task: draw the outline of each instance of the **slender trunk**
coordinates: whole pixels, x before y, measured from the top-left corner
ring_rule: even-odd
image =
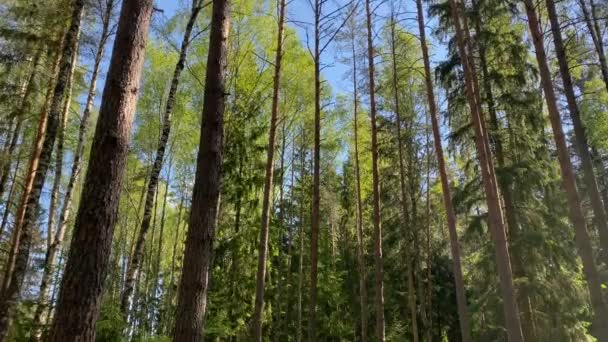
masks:
[[[488,136],[493,143],[497,162],[499,168],[506,168],[505,154],[499,131],[500,130],[492,87],[490,80],[490,73],[488,68],[487,55],[485,47],[478,39],[476,45],[479,52],[479,57],[482,76],[482,84],[490,118],[490,122],[492,131],[488,132]],[[504,204],[504,210],[509,240],[514,241],[518,241],[520,234],[520,226],[517,219],[516,207],[514,202],[512,186],[511,182],[503,182],[496,184],[499,186]],[[522,332],[524,339],[532,341],[537,339],[532,324],[532,312],[529,310],[527,289],[523,286],[518,289],[517,293],[518,307],[523,309],[521,313],[524,319],[522,321]],[[516,253],[511,254],[512,269],[515,279],[525,277],[523,259]],[[481,31],[481,18],[474,21],[475,29],[479,34]],[[477,7],[477,1],[473,1],[473,6]]]
[[[157,293],[162,289],[159,284],[161,275],[161,263],[164,235],[164,231],[166,214],[166,210],[168,199],[169,189],[169,185],[171,178],[171,171],[172,161],[170,157],[167,173],[167,178],[165,184],[165,192],[163,198],[163,202],[161,212],[161,218],[159,234],[157,254],[156,257],[155,274],[153,288],[153,294],[154,302],[160,304],[160,300],[156,300]],[[158,330],[161,326],[160,315],[158,315],[159,319],[156,332],[154,333],[158,335],[162,334],[162,331]]]
[[[2,221],[0,225],[0,241],[2,238],[2,236],[7,224],[8,220],[8,216],[10,212],[10,208],[14,201],[17,177],[19,172],[19,168],[22,160],[22,156],[24,149],[20,149],[19,155],[18,155],[14,170],[10,189],[9,190],[8,196],[4,203],[4,210],[2,218]]]
[[[454,0],[450,0],[451,14],[455,28],[458,50],[464,71],[466,92],[472,118],[472,122],[475,133],[475,142],[480,164],[481,176],[484,187],[488,209],[488,217],[490,229],[495,244],[497,265],[500,281],[507,335],[510,342],[519,342],[523,340],[521,324],[519,319],[507,240],[495,178],[492,158],[480,108],[479,97],[473,70],[466,49],[465,39],[461,23],[460,5]]]
[[[403,152],[404,149],[403,144],[401,128],[402,124],[400,114],[400,109],[397,70],[395,32],[395,21],[394,14],[391,12],[391,25],[390,30],[391,38],[392,80],[393,96],[397,130],[398,155],[399,163],[399,178],[401,201],[401,211],[403,223],[406,226],[408,222],[406,195],[407,197],[405,174],[405,170]],[[412,327],[413,341],[419,342],[419,335],[417,317],[416,296],[413,279],[412,260],[410,250],[413,245],[409,242],[410,240],[406,233],[405,241],[407,241],[406,248],[406,257],[408,306],[409,308]]]
[[[10,142],[4,152],[1,165],[0,188],[0,200],[3,196],[4,192],[11,168],[12,157],[20,138],[23,123],[31,108],[33,97],[37,88],[36,83],[36,79],[38,72],[39,64],[42,53],[42,49],[39,49],[35,56],[32,63],[32,71],[26,83],[24,92],[17,110],[14,115],[16,122],[15,126],[12,130]],[[2,235],[2,230],[0,230],[0,235]]]
[[[597,16],[597,9],[594,0],[590,0],[591,12],[587,6],[586,0],[579,0],[584,19],[593,43],[600,67],[601,74],[607,90],[608,90],[608,64],[604,50],[602,32],[600,29]]]
[[[373,209],[374,241],[376,284],[376,337],[377,341],[385,341],[384,305],[383,261],[381,220],[380,201],[379,156],[378,152],[376,112],[374,61],[375,51],[373,46],[372,31],[372,17],[370,0],[365,0],[366,11],[368,62],[371,127],[372,176],[373,182]]]
[[[277,252],[277,292],[276,299],[277,316],[276,331],[274,334],[274,339],[278,342],[281,336],[282,322],[282,310],[281,306],[282,302],[283,285],[282,278],[283,267],[282,258],[282,244],[284,240],[285,221],[284,204],[284,196],[285,154],[287,133],[286,130],[286,121],[283,117],[281,131],[281,149],[279,166],[280,170],[279,191],[278,209],[279,227],[280,227],[278,235]],[[288,249],[288,258],[290,247]]]
[[[304,128],[301,128],[302,134],[302,142],[300,154],[300,184],[301,188],[299,222],[299,254],[298,285],[297,318],[296,341],[301,342],[302,340],[302,320],[303,312],[302,314],[303,306],[303,286],[304,268],[303,264],[304,260],[304,222],[305,210],[304,201],[306,193],[304,186],[304,181],[306,157],[306,152],[305,148],[306,144],[305,134]]]
[[[315,81],[314,134],[313,163],[313,185],[310,247],[311,251],[310,259],[311,263],[310,276],[309,321],[308,324],[309,337],[308,335],[309,342],[313,342],[317,341],[316,330],[317,289],[318,267],[318,245],[320,221],[320,142],[321,120],[321,77],[320,73],[321,65],[321,53],[320,40],[322,0],[315,0],[314,19],[315,32],[314,33],[314,77]]]
[[[31,335],[32,341],[40,341],[43,327],[47,322],[47,318],[45,314],[48,310],[50,290],[49,286],[52,279],[53,266],[58,248],[55,244],[54,230],[55,222],[55,215],[59,199],[59,193],[63,168],[63,162],[65,134],[68,119],[73,87],[73,75],[77,60],[77,52],[72,55],[72,64],[69,77],[67,81],[66,92],[61,117],[61,125],[57,134],[57,143],[55,155],[55,172],[53,185],[51,194],[47,232],[47,251],[45,257],[45,265],[39,290],[38,303],[33,320],[33,331]],[[77,36],[74,50],[78,52],[78,38]],[[63,233],[58,231],[58,235]]]
[[[144,53],[153,6],[152,0],[125,0],[123,3],[113,50],[102,99],[98,121],[92,147],[79,209],[76,218],[72,240],[61,286],[57,309],[54,319],[49,340],[54,342],[79,340],[92,342],[95,338],[95,323],[99,314],[104,282],[109,266],[112,237],[116,220],[134,113],[144,59]]]
[[[595,316],[595,322],[594,326],[597,330],[597,336],[600,341],[608,341],[608,326],[604,323],[608,321],[608,311],[602,297],[601,282],[595,265],[590,238],[587,231],[586,222],[577,188],[576,181],[563,130],[559,111],[544,47],[543,37],[540,28],[538,18],[531,0],[524,0],[527,14],[529,27],[534,45],[537,62],[539,67],[540,75],[556,146],[561,171],[563,186],[566,193],[569,209],[570,218],[575,230],[575,237],[577,248],[583,264],[583,272],[586,278],[592,306]]]
[[[425,119],[426,121],[425,130],[426,140],[425,144],[426,152],[426,162],[427,166],[426,179],[426,210],[425,214],[426,222],[426,248],[427,256],[426,260],[427,272],[426,279],[427,277],[427,294],[426,303],[422,304],[428,308],[425,325],[426,338],[427,342],[432,342],[432,291],[433,288],[432,283],[432,275],[431,260],[432,256],[431,245],[431,211],[430,188],[431,157],[430,136],[428,120],[428,114]]]
[[[227,43],[230,20],[229,0],[214,0],[213,4],[204,96],[201,134],[193,196],[184,256],[182,278],[180,283],[174,340],[179,341],[201,341],[203,334],[203,323],[206,307],[214,238],[219,204],[223,147],[223,121],[226,95],[225,83],[227,60]]]
[[[40,162],[40,158],[47,126],[50,106],[52,98],[54,86],[56,81],[56,75],[58,71],[61,56],[58,52],[55,57],[52,76],[48,86],[44,104],[40,117],[30,158],[24,181],[23,189],[21,195],[19,205],[16,211],[14,228],[11,237],[11,246],[8,257],[0,290],[0,297],[2,297],[2,293],[8,289],[14,267],[15,259],[20,244],[22,225],[21,223],[24,219],[28,199],[33,190],[34,182],[34,178]]]
[[[558,20],[555,4],[553,0],[546,0],[548,14],[550,21],[553,38],[565,95],[567,100],[569,110],[574,130],[574,142],[577,148],[583,170],[583,178],[585,185],[585,189],[589,196],[594,215],[594,221],[599,233],[602,252],[601,255],[604,263],[608,265],[608,220],[604,208],[599,190],[587,139],[586,130],[581,119],[580,113],[574,90],[572,78],[569,67],[564,44],[561,33],[560,24]]]
[[[262,327],[266,270],[266,266],[268,254],[268,245],[269,227],[271,219],[271,210],[274,168],[275,139],[279,113],[278,112],[281,70],[281,66],[283,51],[283,36],[286,4],[285,0],[280,0],[279,5],[279,11],[277,41],[277,47],[275,59],[274,70],[273,92],[267,154],[265,180],[263,198],[260,237],[258,251],[258,265],[256,281],[256,290],[255,305],[253,317],[253,336],[255,341],[262,341]]]
[[[40,198],[47,174],[58,129],[62,107],[62,103],[69,80],[72,76],[74,54],[77,54],[77,46],[84,9],[84,0],[76,0],[72,6],[71,22],[65,37],[65,44],[61,52],[60,65],[59,71],[54,89],[46,123],[46,129],[42,141],[38,163],[33,179],[31,191],[27,197],[23,214],[18,220],[14,230],[16,236],[14,250],[8,262],[7,274],[5,280],[6,287],[0,300],[0,341],[7,335],[16,304],[20,299],[23,282],[28,264],[34,226],[37,219]]]
[[[165,108],[162,120],[162,125],[160,138],[157,147],[155,158],[147,186],[143,215],[138,237],[128,265],[126,278],[123,292],[121,298],[121,311],[124,317],[128,318],[131,309],[134,291],[134,286],[141,267],[145,243],[151,220],[153,201],[157,186],[160,173],[162,169],[166,148],[171,128],[171,124],[173,109],[178,98],[176,98],[181,74],[184,68],[188,49],[191,41],[190,38],[197,17],[202,8],[202,4],[200,0],[193,0],[191,12],[184,34],[181,47],[178,61],[175,67]]]
[[[351,30],[351,44],[353,67],[353,86],[354,134],[354,150],[356,185],[357,207],[357,259],[359,271],[359,286],[361,325],[361,342],[366,342],[368,337],[368,313],[367,306],[368,302],[365,260],[363,220],[363,208],[361,190],[360,163],[359,157],[358,116],[358,96],[357,67],[355,41],[355,31]]]

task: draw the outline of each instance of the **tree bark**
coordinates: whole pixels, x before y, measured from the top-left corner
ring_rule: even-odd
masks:
[[[174,341],[201,341],[203,336],[203,322],[206,309],[210,270],[212,261],[213,243],[217,221],[216,217],[219,204],[223,147],[223,129],[226,92],[225,85],[227,58],[227,43],[230,20],[230,0],[213,0],[213,6],[205,85],[201,137],[197,161],[197,168],[193,193],[193,198],[185,249],[182,277],[180,284]]]
[[[163,166],[165,152],[170,133],[172,116],[174,107],[177,100],[176,98],[181,74],[184,68],[188,50],[191,41],[190,38],[197,17],[202,8],[202,2],[199,0],[193,0],[191,12],[183,37],[178,61],[175,67],[166,104],[164,113],[162,119],[162,125],[160,138],[158,143],[154,161],[147,186],[142,220],[137,240],[128,265],[126,278],[122,295],[120,308],[124,318],[128,320],[129,313],[131,309],[136,280],[140,270],[142,262],[146,238],[150,227],[150,223],[152,215],[152,208],[160,173]]]
[[[55,256],[58,248],[55,244],[54,230],[55,222],[55,215],[59,199],[59,193],[63,171],[65,131],[66,131],[73,88],[73,75],[77,60],[78,54],[73,52],[72,57],[70,75],[67,81],[66,92],[61,117],[61,125],[57,133],[57,143],[55,155],[55,172],[50,202],[48,223],[47,230],[47,251],[45,257],[45,264],[40,286],[38,300],[33,320],[33,330],[31,336],[32,341],[40,341],[42,334],[42,328],[46,324],[47,318],[44,314],[48,311],[48,306],[50,291],[49,287],[53,270],[51,263],[55,263]],[[74,51],[78,52],[78,47],[79,31],[75,43]]]
[[[85,108],[82,116],[79,130],[77,146],[73,158],[70,177],[67,186],[56,232],[47,252],[39,293],[39,302],[34,317],[34,324],[40,326],[45,324],[48,319],[49,311],[48,295],[51,279],[56,267],[56,258],[62,246],[65,233],[67,229],[69,217],[72,208],[72,204],[75,187],[78,182],[79,178],[89,124],[89,119],[96,91],[96,83],[99,72],[101,61],[104,53],[105,45],[110,34],[109,29],[109,23],[113,6],[114,0],[107,1],[105,14],[102,20],[102,31],[95,58]]]
[[[370,0],[365,0],[366,12],[368,60],[369,84],[370,107],[371,123],[371,141],[372,163],[373,201],[374,245],[375,258],[376,306],[376,340],[383,342],[385,338],[384,303],[383,262],[382,239],[380,199],[379,158],[378,150],[377,133],[375,87],[375,74],[374,59],[375,51],[373,46],[372,29],[372,16]]]
[[[271,218],[271,210],[274,170],[275,140],[279,113],[278,112],[282,57],[283,53],[283,44],[285,13],[286,4],[285,0],[280,0],[278,5],[279,9],[276,56],[275,55],[273,89],[269,135],[268,140],[265,179],[263,197],[260,236],[258,251],[258,265],[256,281],[256,289],[255,304],[253,318],[253,337],[255,341],[262,341],[262,325],[264,305],[264,300],[266,269],[268,254],[268,247],[269,229]]]
[[[59,298],[49,340],[53,342],[66,341],[95,341],[95,323],[99,314],[104,283],[108,269],[113,232],[117,217],[118,206],[127,156],[137,96],[144,59],[144,53],[153,6],[153,0],[125,0],[123,3],[113,50],[102,99],[98,122],[91,150],[88,168],[74,227],[72,241],[60,290]]]
[[[608,221],[607,217],[599,190],[597,181],[594,170],[585,128],[581,119],[579,107],[577,102],[564,44],[562,37],[555,4],[553,0],[546,0],[547,9],[551,27],[560,73],[567,102],[574,130],[574,142],[577,148],[583,170],[583,178],[585,185],[585,189],[589,195],[590,200],[594,215],[594,222],[599,233],[602,252],[601,255],[603,262],[608,265]]]
[[[581,206],[581,202],[576,185],[576,181],[563,130],[559,111],[544,47],[543,37],[532,0],[524,0],[530,31],[535,49],[536,59],[538,64],[544,93],[557,151],[564,190],[566,194],[570,219],[574,227],[576,245],[583,264],[583,272],[586,278],[592,306],[595,316],[594,326],[597,330],[597,336],[600,341],[608,341],[608,326],[604,323],[608,321],[608,312],[602,296],[601,283],[594,261],[591,243],[587,230],[585,217]]]
[[[519,318],[506,235],[499,199],[493,164],[486,131],[479,101],[479,91],[473,69],[468,56],[464,33],[461,22],[460,5],[454,0],[450,0],[451,14],[456,33],[457,47],[464,71],[467,102],[470,108],[475,135],[475,141],[488,208],[489,224],[491,233],[495,244],[497,265],[500,282],[508,341],[513,342],[523,341],[523,335]]]
[[[45,181],[58,129],[65,91],[72,75],[74,56],[77,52],[77,46],[84,7],[84,0],[76,0],[73,4],[70,25],[65,37],[65,43],[60,55],[60,67],[53,93],[49,111],[46,120],[46,129],[43,136],[38,161],[32,184],[31,191],[24,202],[23,216],[20,216],[14,230],[16,244],[11,247],[11,256],[8,261],[7,272],[4,282],[5,287],[0,300],[0,341],[6,337],[16,305],[20,298],[23,282],[28,264],[33,230],[37,216],[39,201]]]

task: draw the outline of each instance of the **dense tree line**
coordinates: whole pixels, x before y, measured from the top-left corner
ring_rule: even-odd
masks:
[[[332,1],[188,0],[177,3],[147,0],[3,0],[0,9],[0,341],[447,341],[608,341],[608,66],[606,59],[608,4],[595,0],[534,0]]]

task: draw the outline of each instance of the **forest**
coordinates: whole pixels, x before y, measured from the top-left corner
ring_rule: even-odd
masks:
[[[608,342],[608,58],[608,1],[599,0],[0,0],[0,342],[116,342],[285,341]]]

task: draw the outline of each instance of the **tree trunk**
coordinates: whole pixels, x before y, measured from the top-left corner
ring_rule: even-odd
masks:
[[[406,198],[407,196],[406,188],[405,171],[403,152],[403,144],[401,128],[402,124],[400,116],[400,110],[397,69],[395,33],[395,21],[394,14],[391,12],[390,25],[391,44],[392,72],[392,86],[397,132],[398,155],[399,163],[399,182],[400,186],[402,222],[404,226],[408,224],[408,211]],[[417,317],[416,296],[413,279],[412,260],[410,251],[413,245],[409,242],[410,240],[406,233],[405,239],[406,243],[406,254],[407,288],[408,304],[412,328],[413,342],[419,342],[419,335]]]
[[[471,111],[472,121],[475,133],[475,142],[480,164],[481,176],[484,187],[488,209],[489,225],[495,245],[497,266],[499,275],[508,340],[512,342],[518,342],[523,341],[521,325],[519,318],[506,235],[498,194],[492,159],[481,110],[481,106],[478,99],[480,98],[475,76],[466,49],[465,38],[461,24],[460,5],[454,0],[450,0],[451,13],[456,33],[458,51],[464,71],[467,100]]]
[[[172,159],[170,157],[167,172],[167,178],[165,184],[165,192],[163,198],[163,202],[161,212],[161,217],[159,235],[157,253],[155,262],[156,262],[154,271],[155,273],[153,287],[153,295],[154,303],[158,303],[160,313],[160,308],[161,302],[160,298],[156,298],[157,294],[161,288],[159,281],[162,274],[161,270],[162,262],[161,264],[164,235],[164,231],[166,215],[166,209],[168,200],[169,188],[169,184],[171,180],[171,175]],[[161,335],[164,333],[159,329],[162,327],[161,322],[162,317],[158,314],[158,321],[156,326],[156,330],[152,330],[153,334]]]
[[[225,84],[227,57],[227,43],[230,21],[229,0],[214,0],[212,13],[209,49],[206,74],[201,135],[191,211],[185,249],[182,277],[180,284],[174,341],[201,341],[203,334],[203,322],[206,309],[210,270],[212,261],[213,243],[217,221],[216,217],[219,205],[223,144],[223,121],[226,95]]]
[[[603,80],[608,91],[608,64],[604,50],[602,31],[599,26],[596,7],[594,0],[590,0],[591,12],[590,12],[585,0],[579,0],[584,19],[590,35],[591,36],[598,59]]]
[[[126,162],[137,96],[144,59],[144,52],[153,6],[152,0],[127,0],[123,3],[113,50],[102,99],[98,122],[91,150],[88,168],[74,227],[73,237],[60,290],[59,300],[50,335],[50,341],[95,341],[95,323],[99,314],[102,293],[109,263],[113,232],[117,217],[118,205]]]
[[[304,181],[306,157],[306,147],[305,131],[303,127],[301,128],[302,142],[300,154],[300,175],[301,193],[300,202],[299,225],[299,252],[298,275],[298,287],[297,292],[298,296],[297,305],[297,319],[296,338],[296,342],[301,342],[302,340],[303,295],[304,259],[303,252],[304,254],[304,224],[305,208],[304,204],[305,194]]]
[[[49,287],[54,267],[51,264],[55,262],[56,253],[59,247],[55,244],[54,230],[55,222],[55,215],[59,199],[59,193],[62,177],[65,134],[68,119],[73,87],[73,75],[77,60],[78,53],[73,53],[72,58],[72,64],[69,77],[67,81],[66,92],[61,117],[61,125],[57,134],[57,143],[55,155],[55,173],[50,202],[48,223],[47,230],[47,251],[45,257],[45,264],[40,286],[38,300],[33,320],[33,331],[31,335],[32,341],[41,341],[43,326],[47,323],[47,318],[44,314],[48,312],[50,289]],[[78,45],[79,31],[75,44],[74,51],[78,51]],[[58,229],[57,234],[64,235]]]
[[[57,74],[60,62],[61,54],[56,54],[52,70],[52,76],[49,83],[43,107],[38,124],[33,146],[30,156],[29,164],[25,176],[23,188],[15,217],[14,228],[11,237],[11,245],[0,289],[0,298],[8,288],[14,267],[15,259],[20,242],[21,236],[22,222],[24,218],[28,199],[33,189],[35,175],[40,162],[40,157],[46,132],[50,106]],[[52,55],[50,51],[48,55]]]
[[[365,235],[363,229],[363,207],[361,191],[360,161],[359,159],[358,114],[359,116],[358,107],[358,91],[357,72],[356,49],[355,44],[356,40],[355,31],[351,29],[351,45],[353,65],[353,92],[354,130],[354,149],[357,205],[357,217],[356,221],[357,227],[357,259],[359,271],[359,288],[361,324],[361,342],[366,342],[368,337],[368,311],[367,309],[368,301],[365,259],[364,240]],[[356,20],[353,16],[352,20]]]
[[[59,217],[58,226],[48,250],[45,260],[45,266],[42,277],[39,293],[39,302],[34,317],[34,324],[40,326],[46,324],[49,309],[48,296],[51,278],[55,271],[57,255],[62,246],[70,215],[75,187],[78,182],[79,178],[84,150],[86,144],[85,140],[89,125],[89,119],[96,91],[96,83],[102,58],[104,53],[105,44],[110,34],[109,29],[109,23],[113,6],[114,0],[110,0],[106,5],[105,15],[102,20],[102,31],[96,54],[85,108],[82,116],[79,130],[77,146],[73,158],[70,176],[65,193],[63,206]]]
[[[589,195],[594,214],[594,221],[599,233],[602,252],[601,256],[604,263],[608,265],[608,220],[604,208],[598,186],[597,180],[595,175],[586,134],[586,130],[581,119],[579,108],[577,103],[565,48],[561,33],[560,24],[558,20],[555,4],[553,0],[546,0],[547,9],[557,57],[564,90],[574,130],[574,142],[577,148],[583,170],[583,178],[585,185],[585,189]]]
[[[8,195],[4,205],[5,206],[2,218],[2,221],[0,225],[0,241],[2,238],[2,236],[7,224],[8,220],[8,216],[10,212],[10,208],[14,201],[15,192],[17,177],[19,172],[19,168],[22,160],[23,149],[20,149],[13,174],[12,180]]]
[[[374,62],[375,51],[373,46],[372,19],[370,0],[365,0],[366,12],[368,60],[369,84],[370,107],[371,123],[371,141],[372,163],[373,195],[373,207],[374,241],[376,284],[376,340],[383,342],[385,339],[384,302],[383,267],[382,235],[381,222],[380,197],[379,160],[377,136],[377,131],[376,112]]]
[[[171,128],[171,122],[173,110],[175,104],[181,73],[185,67],[185,63],[190,42],[190,37],[197,17],[202,7],[201,0],[193,0],[191,13],[187,23],[183,38],[178,61],[175,67],[173,75],[162,121],[161,135],[158,143],[154,162],[147,186],[143,215],[138,237],[128,265],[126,278],[123,292],[121,298],[121,311],[126,320],[131,309],[134,291],[134,286],[141,267],[145,243],[150,224],[152,212],[152,207],[160,173],[162,169],[166,148]]]
[[[37,90],[36,81],[42,49],[39,49],[36,54],[32,62],[32,71],[27,81],[26,80],[25,90],[18,108],[13,115],[15,118],[16,124],[12,131],[10,142],[4,153],[2,158],[0,182],[0,200],[3,196],[4,192],[11,168],[12,157],[21,135],[23,123],[29,113],[35,91]],[[4,231],[0,228],[0,237]]]
[[[570,218],[575,230],[575,237],[577,248],[583,264],[583,272],[586,278],[592,306],[595,316],[595,322],[594,326],[597,330],[597,336],[600,341],[608,341],[608,326],[604,323],[608,321],[608,311],[602,297],[601,282],[595,265],[590,238],[587,231],[585,217],[582,209],[572,165],[562,127],[560,114],[558,110],[549,67],[547,62],[543,39],[537,15],[531,0],[524,0],[527,14],[529,27],[534,45],[542,83],[557,151],[561,171],[563,186],[567,197]]]
[[[0,341],[6,337],[14,311],[16,305],[20,298],[23,282],[28,264],[33,230],[37,216],[40,198],[47,174],[58,129],[64,96],[66,88],[72,76],[74,54],[77,54],[77,46],[84,7],[84,0],[76,0],[72,6],[71,22],[65,37],[65,44],[61,52],[60,67],[53,93],[49,111],[46,120],[46,129],[43,136],[38,161],[32,184],[31,191],[27,197],[23,214],[17,222],[14,231],[16,244],[11,249],[12,254],[8,261],[6,277],[4,281],[5,289],[0,300]]]
[[[286,4],[285,0],[280,0],[278,5],[279,9],[277,41],[277,47],[274,66],[273,92],[269,133],[263,198],[260,237],[258,252],[258,265],[256,281],[256,288],[255,305],[253,317],[253,337],[255,341],[262,341],[262,327],[266,270],[266,266],[268,254],[268,245],[269,227],[271,219],[271,209],[273,184],[274,168],[275,138],[279,113],[278,112],[281,71],[281,66],[283,51],[283,36]]]
[[[311,234],[310,245],[311,251],[310,260],[311,264],[310,275],[309,321],[308,324],[309,338],[309,342],[315,342],[317,338],[316,335],[316,315],[317,297],[318,245],[320,221],[320,142],[321,120],[321,77],[320,73],[321,65],[321,53],[320,40],[322,0],[315,0],[314,19],[315,23],[314,42],[314,78],[315,82],[314,133],[313,164],[313,188],[312,201]]]

